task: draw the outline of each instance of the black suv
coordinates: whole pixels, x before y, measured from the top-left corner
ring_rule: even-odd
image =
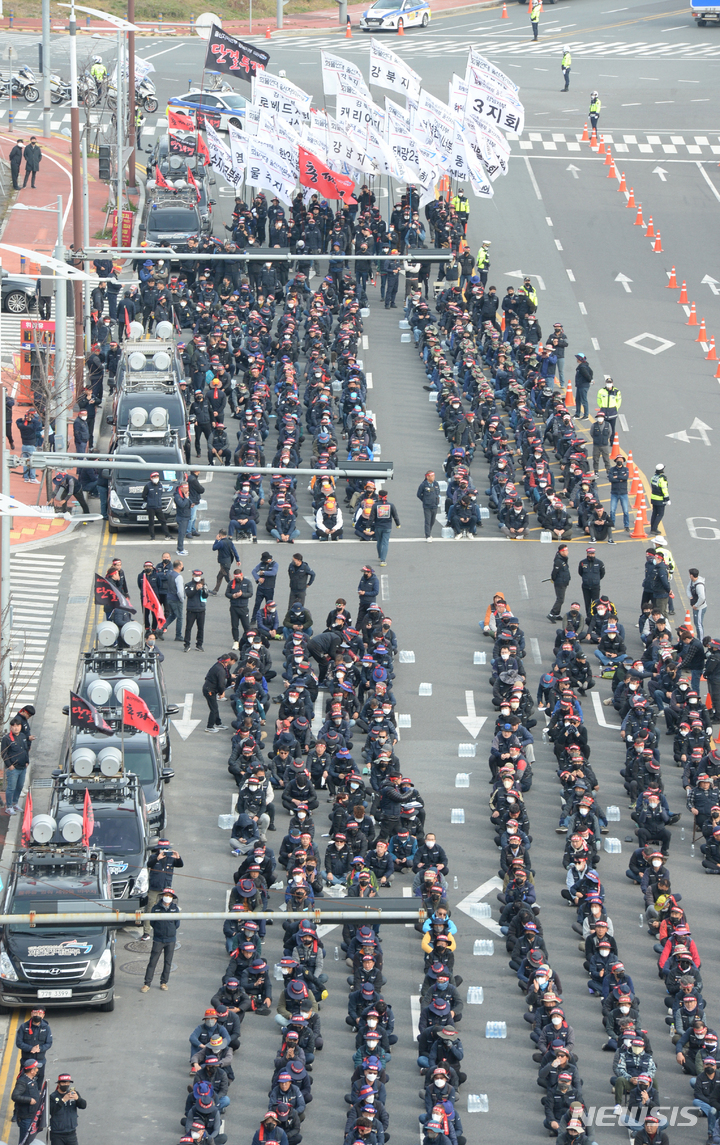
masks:
[[[45,923],[32,926],[28,923],[5,924],[0,932],[0,1003],[2,1007],[32,1008],[38,1005],[64,1007],[93,1006],[103,1011],[112,1011],[114,1007],[115,933],[103,916],[113,909],[111,884],[107,861],[101,850],[61,841],[41,845],[34,843],[14,859],[3,903],[3,913],[7,915],[79,913],[98,913],[98,924]],[[139,909],[140,902],[126,903],[126,909]]]
[[[192,172],[200,198],[196,204],[201,218],[203,230],[207,233],[212,233],[212,207],[216,204],[216,200],[209,197],[209,186],[215,185],[215,177],[212,171],[197,164],[197,160],[191,155],[186,156],[169,152],[169,137],[167,133],[160,136],[151,152],[147,165],[147,179],[155,179],[155,170],[159,164],[161,172],[166,178],[174,181],[187,179],[187,167],[195,162]],[[185,135],[180,134],[189,149],[194,146],[195,134],[190,132]]]
[[[175,524],[176,510],[173,498],[174,491],[183,474],[185,463],[176,435],[171,434],[161,441],[143,439],[142,435],[126,435],[113,454],[116,460],[135,460],[139,457],[157,467],[163,488],[162,506],[168,524]],[[109,479],[108,502],[108,525],[110,533],[117,532],[119,528],[146,523],[148,519],[147,509],[142,498],[144,486],[149,482],[150,469],[105,470]]]
[[[174,245],[185,243],[192,235],[199,238],[203,231],[203,225],[195,199],[174,197],[167,199],[154,199],[149,203],[144,223],[140,225],[139,232],[149,247],[165,242]]]
[[[118,723],[122,714],[122,693],[121,682],[129,678],[137,685],[139,695],[144,701],[160,726],[160,735],[156,738],[164,764],[170,764],[172,755],[169,733],[169,716],[178,714],[180,707],[168,703],[162,664],[154,651],[138,650],[116,647],[106,647],[83,653],[75,692],[95,705],[109,723]],[[145,793],[150,819],[153,820],[155,798],[147,788]],[[163,771],[162,777],[166,782],[173,777],[173,773]]]
[[[50,811],[50,815],[61,827],[65,816],[73,814],[82,814],[86,789],[89,793],[95,824],[89,840],[90,845],[103,851],[106,858],[114,900],[127,899],[138,900],[143,908],[147,903],[149,878],[146,864],[149,844],[149,832],[144,794],[138,776],[127,769],[116,777],[107,777],[101,773],[85,776],[55,772]]]

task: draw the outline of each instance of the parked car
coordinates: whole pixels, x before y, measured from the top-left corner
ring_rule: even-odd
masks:
[[[362,14],[359,24],[361,30],[366,31],[392,30],[396,32],[402,27],[427,27],[431,19],[431,10],[427,0],[375,0],[374,4]]]
[[[36,280],[29,276],[20,274],[11,276],[7,270],[2,269],[2,311],[14,314],[22,315],[36,310],[37,306],[36,297]]]

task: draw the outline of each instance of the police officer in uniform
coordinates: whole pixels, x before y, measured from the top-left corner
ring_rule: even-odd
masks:
[[[568,91],[570,82],[571,60],[571,53],[568,46],[564,46],[561,61],[561,65],[564,81],[564,88],[560,91]]]
[[[663,519],[666,506],[670,504],[668,481],[665,475],[665,463],[658,463],[655,468],[655,472],[650,482],[651,488],[650,498],[652,511],[650,527],[651,532],[656,532],[660,523]]]
[[[601,109],[601,102],[597,91],[592,91],[590,98],[589,117],[592,127],[593,132],[597,132],[597,126]]]
[[[488,274],[490,266],[488,249],[491,244],[490,240],[485,240],[482,244],[477,256],[476,265],[480,280],[483,286],[487,285]]]
[[[466,235],[469,218],[469,202],[462,189],[459,189],[457,193],[451,198],[451,205],[457,216],[463,230],[463,234]]]
[[[597,397],[597,408],[603,411],[607,423],[611,429],[611,442],[614,437],[616,430],[616,421],[621,406],[622,398],[620,391],[615,387],[612,377],[607,377],[603,386],[598,392]]]

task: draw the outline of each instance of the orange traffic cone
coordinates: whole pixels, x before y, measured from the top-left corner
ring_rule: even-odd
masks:
[[[605,150],[604,135],[600,135],[600,141],[598,147],[598,154],[605,154]]]
[[[614,164],[614,160],[611,155],[610,158],[611,160],[607,177],[609,179],[617,179],[617,171]],[[611,154],[608,152],[609,156]]]
[[[627,464],[631,477],[634,479],[637,471],[634,462],[631,449],[627,456]]]
[[[581,142],[586,142],[589,140],[588,129],[587,121],[585,121],[583,133],[581,138]]]
[[[644,495],[642,485],[640,483],[637,488],[633,508],[636,513],[641,513],[644,499]]]
[[[267,39],[271,39],[271,32],[269,28],[270,27],[266,27],[265,38]]]
[[[690,314],[686,324],[692,326],[697,326],[698,324],[696,314],[696,304],[693,302],[690,306]]]
[[[654,252],[662,253],[661,238],[660,232],[658,230],[653,249]]]
[[[626,192],[627,188],[626,187],[625,176],[624,172],[622,172],[620,181],[618,189],[619,192]]]
[[[650,216],[648,225],[645,233],[645,237],[654,238],[655,234],[652,216]]]
[[[716,372],[717,373],[713,376],[717,379],[720,379],[720,360],[717,367]]]
[[[706,360],[717,360],[717,356],[714,335],[710,339],[710,346],[707,354],[706,355]]]
[[[676,273],[674,265],[669,276],[669,281],[666,288],[677,289]]]
[[[641,487],[639,472],[636,467],[634,468],[631,487],[630,490],[630,496],[637,497],[639,491]]]
[[[596,150],[598,145],[597,138],[596,130],[597,129],[593,128],[592,135],[590,141],[590,146],[592,150]]]
[[[404,26],[402,21],[401,20],[398,24],[397,33],[399,36],[404,36]]]
[[[644,491],[640,491],[642,492],[642,497],[641,514],[644,526],[649,529],[649,519],[647,501],[646,503]]]
[[[637,208],[637,212],[636,219],[634,225],[637,226],[645,226],[642,213],[642,205],[638,202]]]
[[[346,26],[345,38],[352,38],[351,25],[349,17]]]
[[[689,626],[687,627],[693,628],[693,624],[692,617],[690,609],[687,609],[685,615],[684,626]]]
[[[619,457],[620,451],[619,440],[617,431],[616,430],[614,437],[610,456],[613,461],[618,455]]]
[[[705,706],[708,711],[712,711],[713,707],[712,697],[709,691],[706,696]]]
[[[609,165],[612,163],[612,159],[610,146],[608,146],[607,149],[605,163],[604,165]]]
[[[677,303],[681,304],[688,304],[688,298],[687,294],[686,281],[684,279],[682,282],[680,296]]]
[[[697,342],[707,342],[707,336],[705,322],[704,318],[701,318],[700,325],[698,335],[696,339]]]
[[[566,385],[565,404],[568,409],[574,408],[575,402],[573,396],[571,384],[569,378]]]
[[[506,3],[503,3],[502,13],[501,15],[501,19],[509,19]]]
[[[645,533],[643,517],[641,513],[636,513],[634,528],[630,535],[632,539],[647,539],[647,534]]]

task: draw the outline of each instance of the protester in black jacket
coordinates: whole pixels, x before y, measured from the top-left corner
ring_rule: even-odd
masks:
[[[176,940],[176,936],[180,923],[179,919],[171,916],[179,914],[176,893],[170,888],[165,888],[160,899],[155,903],[150,913],[159,917],[151,921],[153,939],[150,958],[146,969],[144,983],[141,992],[147,992],[150,988],[157,964],[162,953],[164,957],[160,988],[167,991]]]
[[[313,584],[316,574],[304,560],[300,553],[294,553],[288,568],[288,572],[290,587],[290,593],[288,605],[288,611],[292,606],[296,601],[304,606],[307,589]]]

